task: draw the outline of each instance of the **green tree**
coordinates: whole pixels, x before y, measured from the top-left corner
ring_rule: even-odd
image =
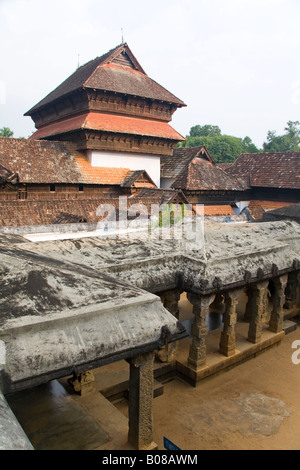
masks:
[[[276,135],[276,131],[268,131],[267,138],[267,142],[263,142],[263,150],[270,153],[277,152],[300,152],[300,121],[288,121],[287,126],[284,130],[287,131],[282,135]]]
[[[243,139],[242,143],[243,147],[243,153],[258,153],[259,151],[259,150],[256,146],[252,141],[250,137],[248,136],[247,136]]]
[[[219,126],[213,125],[203,125],[205,126],[195,125],[197,126],[193,126],[190,130],[190,136],[193,137],[203,137],[220,136],[221,134],[221,130]]]
[[[222,162],[234,162],[241,153],[254,153],[259,151],[248,135],[243,139],[228,135],[223,135],[219,126],[207,124],[202,126],[197,124],[190,129],[190,134],[186,137],[186,141],[179,144],[178,147],[191,147],[206,146],[212,157],[217,163]]]
[[[4,128],[0,129],[0,137],[13,137],[14,134],[12,130],[11,132],[11,129],[7,127],[2,127]]]

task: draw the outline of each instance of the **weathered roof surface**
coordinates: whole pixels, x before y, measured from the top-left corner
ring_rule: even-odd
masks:
[[[178,141],[184,140],[184,138],[167,123],[155,120],[146,119],[103,113],[87,113],[45,126],[37,130],[29,139],[39,139],[69,132],[79,129],[91,130],[109,132],[133,135],[139,135],[151,137],[155,137]]]
[[[182,329],[178,328],[177,320],[163,307],[159,298],[112,276],[81,266],[75,262],[60,261],[29,249],[16,237],[11,238],[3,235],[0,238],[0,270],[1,274],[0,319],[0,341],[4,340],[6,351],[6,362],[3,368],[8,379],[8,386],[19,387],[20,383],[40,378],[41,382],[49,380],[49,374],[56,377],[72,374],[73,368],[87,370],[101,364],[101,360],[109,358],[113,361],[118,354],[135,355],[140,351],[157,349],[162,339],[162,328],[167,326],[172,336],[182,333]]]
[[[84,178],[76,161],[75,156],[83,156],[80,153],[75,151],[71,145],[61,142],[39,141],[10,138],[0,138],[0,163],[11,171],[18,173],[20,183],[84,183]]]
[[[204,233],[204,244],[192,249],[181,240],[139,239],[138,233],[134,239],[111,238],[103,239],[97,237],[78,240],[54,241],[33,244],[17,236],[0,235],[0,269],[2,280],[0,287],[0,340],[5,342],[7,359],[4,369],[13,386],[19,387],[22,382],[32,379],[49,380],[49,373],[52,377],[69,375],[76,367],[77,372],[97,367],[97,361],[107,358],[115,359],[117,353],[135,354],[146,345],[155,346],[161,341],[162,326],[167,325],[172,335],[181,334],[176,319],[164,309],[159,298],[140,289],[157,292],[178,286],[193,292],[206,293],[229,289],[272,277],[276,274],[299,268],[300,226],[294,222],[233,225],[208,224]]]
[[[166,156],[161,159],[161,178],[175,179],[171,187],[176,189],[189,190],[244,190],[245,186],[235,178],[234,179],[217,166],[205,146],[199,147],[191,147],[175,148],[172,156]]]
[[[218,162],[217,165],[218,167],[224,171],[225,171],[233,165],[233,162]]]
[[[98,223],[102,218],[97,212],[99,208],[110,206],[118,215],[120,203],[119,198],[111,198],[75,199],[34,200],[16,200],[0,201],[0,227],[17,227],[28,226],[51,225],[58,221],[66,223],[76,223],[84,220],[88,223]],[[168,203],[179,193],[175,190],[171,198],[169,191],[166,197],[165,192],[157,192],[142,192],[133,197],[126,198],[128,210],[133,205],[140,204],[149,215],[151,214],[151,204],[159,204]],[[68,214],[68,219],[62,218],[61,214]]]
[[[293,152],[289,153],[266,153],[244,154],[240,155],[232,166],[227,169],[226,172],[229,176],[248,178],[251,186],[256,187],[266,187],[294,189],[300,189],[300,152]]]
[[[157,100],[169,102],[179,106],[185,106],[185,104],[171,93],[153,80],[147,76],[132,53],[127,44],[121,44],[107,53],[97,58],[78,68],[74,73],[36,105],[28,111],[25,115],[31,115],[37,110],[62,97],[82,88],[90,88],[115,92]],[[116,66],[114,60],[123,52],[128,55],[133,64],[133,68]]]
[[[245,209],[250,215],[253,220],[257,220],[258,221],[263,219],[266,212],[273,212],[274,209],[278,209],[287,207],[292,205],[292,203],[289,203],[277,201],[271,201],[251,200],[247,208]]]
[[[220,169],[214,164],[202,158],[196,157],[190,161],[177,177],[171,186],[172,188],[195,191],[200,190],[222,190],[243,191],[245,187],[241,182],[227,174]]]
[[[300,203],[296,204],[292,204],[281,207],[272,210],[266,211],[268,212],[264,214],[264,219],[269,220],[289,219],[291,220],[300,221]]]
[[[131,188],[129,187],[144,188],[142,187],[156,188],[156,185],[145,170],[135,170],[137,171],[132,171],[128,172],[128,173],[122,182],[121,186],[124,187]]]
[[[127,168],[114,168],[92,167],[88,158],[85,153],[75,150],[72,143],[63,142],[31,140],[8,138],[0,138],[0,182],[2,177],[11,180],[16,173],[20,183],[35,184],[80,184],[121,185],[128,175],[132,175],[132,171]]]
[[[205,205],[204,208],[204,216],[212,217],[225,216],[229,216],[227,215],[233,216],[235,215],[233,210],[231,206],[229,205]]]
[[[177,178],[180,174],[186,167],[190,161],[194,158],[198,157],[202,157],[208,161],[213,162],[213,161],[209,153],[205,147],[201,146],[202,147],[193,147],[175,148],[172,156],[163,156],[161,159],[161,178]]]
[[[155,202],[161,204],[169,204],[175,201],[179,201],[180,203],[189,204],[188,200],[185,196],[181,190],[167,189],[160,189],[146,188],[142,188],[135,197],[142,198],[147,198],[151,199]]]
[[[18,179],[18,175],[15,173],[9,170],[2,165],[0,163],[0,184],[4,184]]]

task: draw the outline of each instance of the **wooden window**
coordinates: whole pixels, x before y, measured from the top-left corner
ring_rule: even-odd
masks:
[[[55,184],[51,184],[50,187],[50,192],[55,192],[56,191]]]
[[[78,188],[79,192],[83,192],[84,190],[84,185],[83,184],[79,184]]]
[[[27,198],[27,189],[25,185],[24,188],[19,188],[18,191],[18,199],[21,200],[26,200]]]

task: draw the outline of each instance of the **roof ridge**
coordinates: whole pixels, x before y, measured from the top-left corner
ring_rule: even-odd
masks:
[[[36,110],[45,104],[49,104],[49,98],[53,95],[57,94],[57,91],[68,83],[73,78],[77,75],[78,76],[88,69],[88,67],[92,67],[93,70],[89,73],[88,77],[84,78],[83,83],[77,86],[73,86],[72,90],[82,87],[89,77],[93,74],[97,67],[103,63],[117,50],[119,50],[122,45],[117,46],[101,56],[99,56],[87,62],[78,68],[62,82],[53,90],[23,115],[25,116],[30,116],[32,112]],[[63,92],[59,97],[64,96]],[[56,98],[51,101],[55,100]]]

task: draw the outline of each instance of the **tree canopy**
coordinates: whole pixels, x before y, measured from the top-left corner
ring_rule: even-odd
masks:
[[[250,137],[246,136],[244,139],[228,135],[223,135],[219,126],[207,124],[202,126],[200,125],[193,126],[190,130],[190,134],[186,137],[186,141],[179,144],[182,147],[189,147],[206,146],[212,157],[217,162],[233,162],[242,153],[258,152],[259,151],[252,141]]]
[[[284,130],[285,130],[285,134],[277,136],[275,131],[269,131],[267,135],[267,142],[264,142],[263,147],[264,152],[300,152],[300,121],[288,121],[287,126]]]
[[[13,132],[10,128],[6,127],[2,127],[4,128],[0,129],[0,137],[13,137],[14,133]]]
[[[224,162],[234,162],[239,155],[243,153],[276,152],[300,152],[300,121],[288,121],[283,135],[276,135],[276,131],[268,131],[267,138],[267,142],[264,142],[262,148],[258,149],[249,136],[241,138],[223,134],[219,126],[215,125],[206,124],[202,126],[198,125],[191,127],[189,135],[185,137],[187,141],[179,143],[178,147],[191,147],[206,146],[212,157],[217,163]]]

